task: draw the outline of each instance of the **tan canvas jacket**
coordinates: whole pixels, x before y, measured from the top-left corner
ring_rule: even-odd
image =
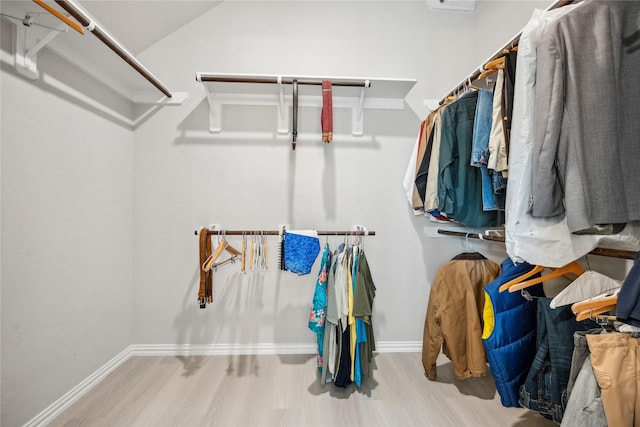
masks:
[[[428,379],[436,380],[436,360],[442,348],[445,355],[451,360],[456,377],[462,379],[487,375],[487,363],[482,340],[482,315],[484,303],[483,287],[497,277],[500,272],[500,266],[476,252],[461,254],[440,268],[434,280],[430,293],[424,327],[422,355],[423,365]]]

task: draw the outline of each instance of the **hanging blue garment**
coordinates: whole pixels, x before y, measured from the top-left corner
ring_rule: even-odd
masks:
[[[310,313],[308,325],[309,329],[316,333],[317,337],[317,345],[318,349],[317,356],[318,369],[322,371],[324,365],[323,360],[324,331],[327,305],[327,287],[328,275],[331,265],[331,254],[328,244],[324,248],[322,259],[314,293],[312,309]]]
[[[500,396],[502,405],[506,407],[519,407],[519,390],[526,378],[536,352],[536,302],[527,300],[519,293],[499,292],[500,286],[532,270],[534,266],[527,263],[515,263],[508,258],[502,262],[500,275],[484,287],[485,301],[483,314],[484,328],[482,339],[490,369],[496,383],[496,388]],[[526,290],[534,295],[544,296],[541,283]],[[536,274],[532,278],[540,276]]]
[[[284,261],[286,270],[302,275],[309,274],[316,259],[320,251],[320,246],[319,239],[316,237],[293,233],[284,233]]]

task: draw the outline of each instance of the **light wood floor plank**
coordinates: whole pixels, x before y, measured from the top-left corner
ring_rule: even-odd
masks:
[[[107,426],[440,426],[486,426],[549,427],[557,425],[534,412],[523,409],[502,407],[491,376],[460,381],[455,379],[449,361],[443,356],[438,362],[438,381],[428,381],[424,374],[419,353],[383,353],[375,355],[373,377],[365,380],[359,390],[353,385],[342,389],[332,385],[321,385],[318,380],[315,355],[248,355],[193,357],[132,357],[50,424],[54,427]]]

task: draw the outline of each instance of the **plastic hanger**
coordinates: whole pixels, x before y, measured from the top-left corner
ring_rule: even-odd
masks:
[[[543,282],[548,280],[562,276],[569,278],[572,278],[567,274],[572,274],[576,276],[579,276],[585,272],[584,268],[581,265],[574,261],[562,267],[554,269],[551,273],[532,279],[512,285],[508,289],[510,293],[515,292],[520,290]]]

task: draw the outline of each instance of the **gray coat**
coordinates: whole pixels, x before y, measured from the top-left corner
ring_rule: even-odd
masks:
[[[587,229],[596,224],[623,223],[640,219],[640,1],[615,1],[589,0],[549,25],[538,45],[538,59],[535,100],[535,118],[533,128],[533,180],[531,214],[536,217],[549,217],[565,213],[571,232]]]

